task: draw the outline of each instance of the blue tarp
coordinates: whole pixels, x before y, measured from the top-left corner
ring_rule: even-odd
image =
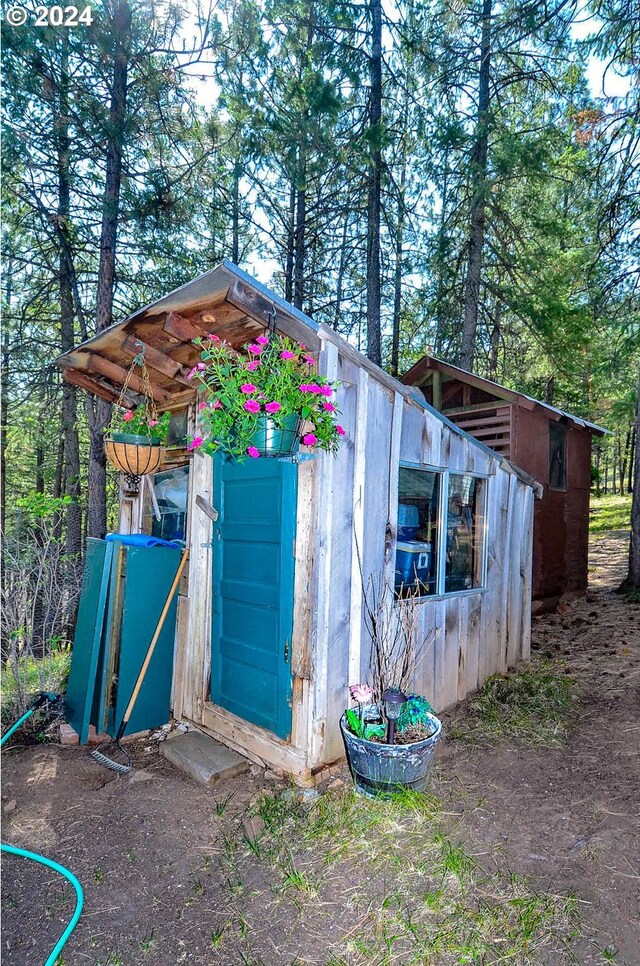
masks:
[[[160,538],[145,534],[122,534],[112,533],[105,536],[105,541],[118,541],[125,545],[133,546],[152,547],[166,547],[181,550],[183,545],[177,543],[168,541]]]

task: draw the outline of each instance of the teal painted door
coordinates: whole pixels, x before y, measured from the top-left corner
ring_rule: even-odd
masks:
[[[215,456],[214,461],[214,504],[219,513],[213,532],[213,613],[211,694],[212,702],[286,740],[291,731],[291,682],[290,659],[293,618],[294,574],[294,550],[297,485],[297,466],[289,462],[265,458],[238,463]]]

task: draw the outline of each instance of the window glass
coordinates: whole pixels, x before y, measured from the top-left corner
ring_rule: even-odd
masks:
[[[566,426],[560,423],[549,423],[549,488],[557,490],[566,490]]]
[[[395,576],[395,590],[397,597],[418,591],[421,596],[437,594],[437,562],[439,501],[441,474],[425,470],[399,467],[399,497]]]
[[[450,474],[447,507],[445,593],[467,590],[481,587],[483,583],[483,555],[486,481],[469,475]]]
[[[145,488],[144,523],[144,532],[166,540],[182,542],[186,540],[186,530],[189,472],[189,464],[156,474],[151,478],[160,519],[157,518],[156,509]]]
[[[166,442],[166,447],[185,446],[188,433],[188,410],[186,408],[172,414]]]

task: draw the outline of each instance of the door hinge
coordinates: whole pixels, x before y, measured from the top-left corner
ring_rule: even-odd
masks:
[[[284,659],[285,663],[288,663],[289,659],[289,642],[288,638],[285,642],[284,651]]]

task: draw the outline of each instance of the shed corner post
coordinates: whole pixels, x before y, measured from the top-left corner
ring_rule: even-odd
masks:
[[[197,506],[196,499],[199,495],[208,503],[212,503],[213,489],[213,458],[196,450],[192,458],[189,479],[187,542],[190,552],[187,596],[179,598],[178,625],[174,669],[173,707],[175,717],[185,716],[198,724],[202,723],[204,707],[208,699],[207,690],[209,680],[211,656],[212,586],[212,520]]]
[[[524,520],[522,548],[522,569],[523,591],[521,637],[521,658],[529,661],[531,652],[531,633],[533,566],[534,514],[535,504],[535,494],[533,488],[526,486],[527,493],[524,502]]]
[[[329,668],[329,639],[332,565],[332,528],[334,489],[334,456],[328,452],[317,455],[318,495],[316,521],[317,531],[313,542],[315,547],[315,565],[317,573],[315,623],[312,634],[313,648],[313,699],[309,705],[311,725],[308,743],[308,765],[313,768],[323,763],[328,711],[327,696]],[[321,348],[317,371],[332,382],[337,381],[339,357],[338,348],[325,333],[320,330]]]

